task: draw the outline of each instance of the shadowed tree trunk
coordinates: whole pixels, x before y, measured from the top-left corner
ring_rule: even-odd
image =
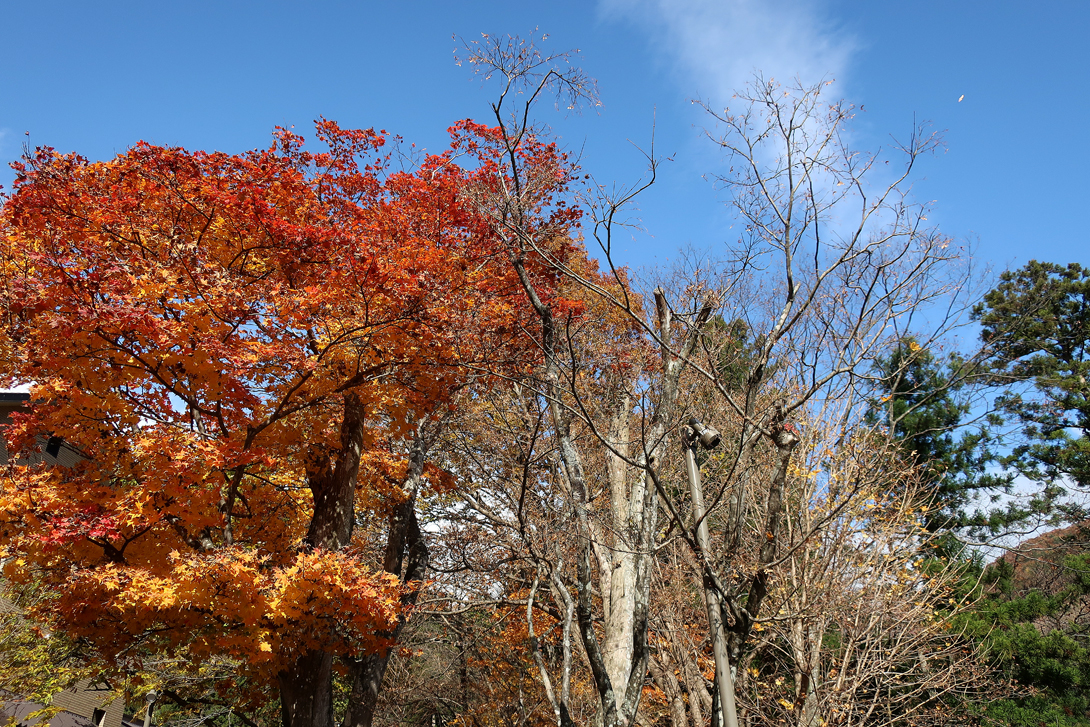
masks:
[[[419,587],[428,566],[429,555],[415,512],[415,500],[420,488],[427,448],[419,434],[415,439],[410,453],[408,474],[405,489],[410,495],[392,513],[383,567],[385,571],[396,576],[409,587],[401,597],[401,614],[397,625],[391,633],[379,634],[396,643],[407,620],[407,610],[416,603],[419,593]],[[352,685],[348,707],[342,727],[371,727],[376,711],[379,692],[389,661],[392,647],[348,663],[352,676]]]
[[[354,519],[354,496],[359,469],[364,429],[364,410],[357,394],[347,393],[344,402],[344,416],[341,427],[341,446],[337,452],[312,452],[307,465],[307,480],[314,499],[314,511],[304,545],[308,549],[338,550],[348,544],[351,538]],[[279,675],[283,727],[332,727],[334,720],[332,698],[332,655],[319,650],[308,650],[294,658]]]

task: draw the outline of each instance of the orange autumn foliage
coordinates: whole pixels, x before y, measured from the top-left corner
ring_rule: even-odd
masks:
[[[451,153],[430,156],[412,173],[391,169],[380,132],[345,130],[323,119],[316,128],[328,151],[307,152],[299,135],[280,129],[271,148],[235,155],[139,145],[110,161],[94,162],[44,149],[18,167],[15,188],[0,214],[0,386],[32,382],[32,408],[17,415],[5,435],[14,449],[30,450],[41,433],[61,437],[84,458],[75,468],[9,467],[0,492],[0,537],[7,579],[41,582],[54,595],[42,603],[52,621],[118,661],[185,648],[194,655],[230,654],[260,683],[268,683],[297,655],[311,648],[350,656],[390,646],[381,634],[397,621],[403,584],[366,559],[352,542],[325,549],[307,533],[316,504],[307,479],[347,451],[342,429],[349,400],[363,418],[356,497],[342,506],[381,513],[400,498],[407,463],[390,444],[411,437],[418,421],[454,404],[456,391],[489,380],[480,370],[526,372],[536,354],[523,337],[526,306],[505,254],[464,194],[488,169],[466,170],[453,163],[456,151],[487,130],[457,126]],[[438,491],[454,487],[452,475],[428,465],[423,480]],[[575,221],[577,213],[562,209],[551,222],[559,229]]]

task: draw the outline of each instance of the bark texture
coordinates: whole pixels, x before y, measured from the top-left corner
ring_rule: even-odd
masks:
[[[359,469],[364,427],[364,411],[358,396],[349,392],[344,398],[344,416],[342,421],[340,449],[334,452],[312,451],[307,469],[307,478],[314,500],[314,510],[303,547],[336,550],[346,546],[351,538],[354,519],[355,490]],[[332,695],[332,654],[312,649],[294,657],[279,675],[279,681],[284,727],[332,727],[334,723]]]
[[[408,475],[405,490],[410,493],[409,497],[397,507],[391,517],[384,559],[384,570],[398,577],[402,582],[410,585],[401,598],[401,614],[394,630],[381,635],[396,643],[407,620],[408,610],[416,603],[419,593],[419,585],[428,569],[429,553],[415,513],[415,498],[419,491],[426,455],[426,447],[421,437],[417,435],[410,453]],[[371,727],[377,708],[380,689],[389,661],[391,649],[387,649],[348,663],[352,676],[352,685],[348,707],[341,727]]]

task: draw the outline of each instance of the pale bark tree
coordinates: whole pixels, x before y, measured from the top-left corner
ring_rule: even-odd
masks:
[[[603,274],[570,252],[571,217],[554,226],[547,223],[573,173],[560,154],[541,164],[541,137],[530,123],[532,104],[548,92],[568,107],[593,99],[592,83],[561,56],[545,57],[529,43],[486,39],[466,59],[503,85],[493,109],[497,128],[489,139],[495,176],[471,193],[505,247],[541,326],[533,331],[543,362],[524,394],[523,423],[544,445],[522,445],[522,462],[501,497],[480,495],[468,500],[483,522],[507,533],[528,564],[525,618],[531,624],[546,591],[560,632],[562,658],[551,665],[530,637],[534,660],[558,724],[571,724],[570,670],[583,660],[600,699],[598,721],[609,726],[636,722],[650,657],[648,630],[654,611],[652,577],[663,534],[657,514],[666,513],[668,536],[683,544],[701,585],[716,676],[711,689],[700,684],[698,658],[678,655],[654,664],[675,718],[733,726],[756,716],[731,708],[739,668],[752,653],[757,629],[797,552],[809,548],[862,493],[862,481],[847,490],[836,511],[807,521],[810,503],[789,490],[805,458],[797,451],[806,434],[799,423],[812,420],[850,440],[875,361],[912,330],[927,341],[940,339],[971,301],[969,272],[957,262],[962,251],[926,223],[927,205],[913,203],[909,183],[914,164],[939,142],[920,128],[894,154],[902,165],[892,174],[884,159],[852,151],[844,136],[851,109],[822,101],[823,87],[786,89],[759,79],[742,99],[746,110],[716,116],[728,131],[719,140],[733,166],[724,181],[743,226],[723,265],[701,264],[656,288],[648,311],[610,255],[626,204],[654,180],[656,161],[650,154],[651,180],[612,197],[583,198],[593,222],[587,227],[605,255]],[[541,294],[542,274],[562,277],[571,292],[616,331],[631,326],[628,347],[646,346],[644,365],[620,376],[607,348],[562,301]],[[725,444],[713,486],[684,487],[677,444],[685,442],[681,424],[694,414],[721,431]],[[799,664],[811,664],[808,651],[834,622],[831,613],[798,623],[786,638]],[[557,540],[559,527],[529,527],[521,515],[535,493],[568,518],[568,540]],[[799,709],[811,724],[818,709],[808,696],[821,675],[808,665],[792,678],[800,691]],[[548,450],[551,471],[535,458]]]
[[[776,574],[784,566],[787,526],[798,503],[784,499],[801,434],[796,422],[825,402],[838,401],[844,414],[857,412],[862,383],[907,326],[928,324],[932,336],[940,335],[968,304],[967,275],[950,240],[926,225],[927,205],[912,202],[909,179],[916,160],[936,147],[937,138],[918,128],[898,151],[901,167],[889,177],[885,160],[855,152],[847,145],[845,124],[852,114],[842,103],[825,104],[822,86],[786,89],[758,78],[748,93],[739,94],[744,110],[714,115],[727,130],[717,141],[727,152],[731,171],[722,179],[743,227],[739,242],[731,247],[730,265],[684,281],[690,310],[711,293],[720,304],[719,315],[747,334],[747,341],[727,340],[722,347],[703,347],[700,361],[689,360],[690,371],[703,378],[716,394],[703,404],[709,423],[726,433],[728,467],[715,493],[693,493],[710,504],[706,514],[686,520],[682,501],[665,497],[664,484],[652,466],[647,471],[657,482],[667,510],[700,565],[706,600],[722,605],[718,620],[711,607],[710,636],[714,651],[727,653],[716,662],[717,701],[729,704],[731,677],[744,655]],[[711,516],[721,525],[715,548],[699,529]],[[803,543],[820,534],[822,522],[800,536]],[[733,725],[738,716],[726,713],[724,724]]]
[[[678,317],[656,296],[655,322],[661,334],[655,391],[639,391],[645,369],[633,366],[614,383],[616,388],[606,407],[592,407],[582,372],[590,364],[580,356],[587,349],[572,326],[573,317],[547,296],[534,271],[542,267],[566,278],[578,292],[600,300],[625,299],[625,314],[637,314],[640,305],[620,273],[602,277],[557,247],[557,237],[566,239],[571,230],[540,223],[553,193],[570,179],[571,171],[559,157],[555,167],[528,162],[537,135],[529,120],[532,105],[542,94],[553,92],[569,106],[594,100],[593,84],[563,56],[545,57],[529,42],[488,39],[469,47],[468,61],[488,77],[498,76],[503,88],[492,108],[498,133],[493,141],[498,162],[494,179],[478,189],[479,212],[491,219],[492,232],[504,241],[526,297],[540,319],[540,329],[533,332],[543,358],[536,385],[557,455],[556,479],[574,518],[573,588],[563,583],[559,551],[545,573],[565,617],[565,635],[573,610],[584,655],[600,699],[600,722],[607,727],[635,722],[647,670],[649,598],[658,513],[658,492],[645,464],[665,459],[678,401],[680,378],[714,306],[709,299],[692,317]],[[560,725],[569,723],[564,686],[555,691],[543,665],[540,670]],[[594,474],[579,430],[589,430],[605,468]],[[617,358],[599,369],[617,366],[623,371],[624,342],[612,351]],[[570,646],[566,639],[562,686],[569,680]],[[606,492],[604,506],[595,502],[599,492]],[[634,437],[632,427],[638,419],[641,431]],[[647,414],[642,420],[634,411],[634,406]]]

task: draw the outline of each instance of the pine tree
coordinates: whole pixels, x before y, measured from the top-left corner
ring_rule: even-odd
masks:
[[[1032,261],[1022,269],[1003,273],[1000,284],[974,309],[974,317],[981,323],[983,340],[995,350],[991,363],[996,383],[1010,385],[998,403],[1006,415],[1021,426],[1024,439],[1005,460],[1006,464],[1031,479],[1053,485],[1068,483],[1083,487],[1090,486],[1090,353],[1090,270],[1074,262],[1066,266]]]
[[[918,464],[933,499],[923,524],[929,532],[951,531],[993,523],[994,519],[970,508],[979,493],[1003,491],[1010,483],[1009,477],[989,471],[989,466],[996,461],[995,439],[990,426],[995,420],[986,416],[974,417],[969,390],[975,385],[970,365],[956,354],[940,358],[911,337],[903,337],[889,356],[878,361],[876,369],[878,384],[868,417],[872,423],[886,426],[891,436],[900,442],[907,456]]]

